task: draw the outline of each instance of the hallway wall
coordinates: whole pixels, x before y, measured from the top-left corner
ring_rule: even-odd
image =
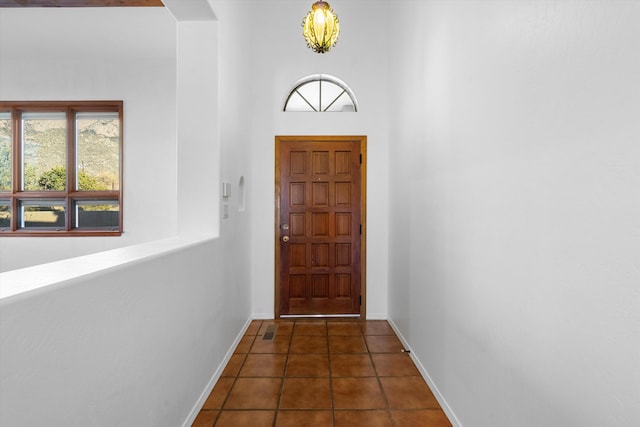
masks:
[[[640,174],[640,1],[569,1],[394,1],[391,85],[399,90],[393,97],[391,169],[390,223],[389,314],[461,424],[468,426],[640,426],[640,305],[638,260],[640,252]]]

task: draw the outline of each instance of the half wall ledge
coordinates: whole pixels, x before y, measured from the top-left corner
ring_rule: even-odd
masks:
[[[76,280],[137,263],[211,241],[215,240],[219,237],[215,235],[183,237],[179,236],[130,246],[97,253],[4,272],[0,273],[0,306],[15,299],[52,291]]]

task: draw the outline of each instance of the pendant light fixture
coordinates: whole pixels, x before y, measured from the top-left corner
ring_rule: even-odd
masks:
[[[303,20],[302,24],[303,30],[303,35],[309,48],[318,53],[323,53],[327,52],[336,44],[340,29],[339,25],[339,21],[337,16],[330,7],[329,3],[320,0],[313,3],[312,8]]]

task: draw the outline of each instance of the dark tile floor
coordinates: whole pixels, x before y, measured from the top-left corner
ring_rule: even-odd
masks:
[[[394,427],[429,427],[452,426],[407,353],[402,352],[402,344],[386,321],[362,321],[347,319],[324,320],[259,320],[253,321],[232,356],[194,423],[193,427],[245,427],[285,427],[289,426],[302,427]],[[262,339],[268,326],[278,325],[273,340]]]

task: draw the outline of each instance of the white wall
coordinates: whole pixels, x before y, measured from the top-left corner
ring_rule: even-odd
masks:
[[[166,8],[6,8],[0,10],[0,100],[124,100],[124,177],[123,190],[124,234],[119,238],[0,238],[0,272],[175,235],[177,230],[176,129],[176,22]]]
[[[247,281],[238,266],[229,260],[243,256],[227,242],[212,240],[189,244],[178,241],[161,241],[89,256],[134,259],[138,253],[158,252],[82,278],[63,282],[37,291],[0,300],[0,425],[7,426],[159,426],[174,427],[183,425],[206,390],[213,386],[212,379],[248,317],[249,301]],[[72,266],[74,262],[93,262],[91,257],[64,261]]]
[[[401,89],[393,101],[391,166],[390,265],[390,315],[461,424],[468,426],[640,426],[640,295],[639,290],[640,218],[640,1],[463,1],[399,2],[395,15],[392,85]]]
[[[219,55],[217,22],[213,20],[178,22],[178,100],[177,104],[178,124],[178,183],[178,230],[179,234],[190,233],[219,233],[219,228],[220,162],[219,118],[218,103],[218,59]]]
[[[274,313],[274,139],[275,135],[368,135],[367,194],[367,316],[385,318],[387,311],[387,274],[388,138],[388,63],[386,59],[387,48],[384,39],[377,39],[375,44],[371,43],[369,26],[384,22],[388,7],[385,2],[351,1],[332,5],[340,20],[341,34],[336,47],[326,54],[317,54],[307,48],[302,35],[301,21],[312,5],[294,0],[275,0],[258,12],[246,13],[243,24],[237,27],[237,32],[249,32],[251,40],[244,53],[252,58],[246,83],[250,101],[245,106],[246,125],[250,133],[252,182],[249,200],[252,206],[253,313],[261,317],[272,317]],[[281,111],[284,102],[294,83],[301,78],[316,73],[332,74],[345,81],[354,91],[361,107],[358,113],[285,113]],[[246,6],[254,2],[238,2]]]
[[[252,277],[252,252],[249,245],[253,226],[251,216],[254,210],[248,194],[255,185],[251,164],[253,157],[253,152],[250,139],[252,116],[246,112],[254,99],[254,94],[247,87],[251,72],[251,46],[253,41],[249,32],[238,31],[246,25],[246,18],[252,9],[249,2],[225,2],[215,2],[214,10],[218,18],[219,32],[219,100],[218,104],[220,129],[219,134],[221,151],[220,156],[220,180],[231,183],[231,196],[222,200],[219,213],[222,237],[241,241],[246,248],[242,259],[233,260],[247,277]],[[244,182],[244,204],[240,199],[241,194],[239,186],[241,177]],[[247,304],[251,305],[251,294],[247,293]],[[228,216],[224,218],[225,204]]]

